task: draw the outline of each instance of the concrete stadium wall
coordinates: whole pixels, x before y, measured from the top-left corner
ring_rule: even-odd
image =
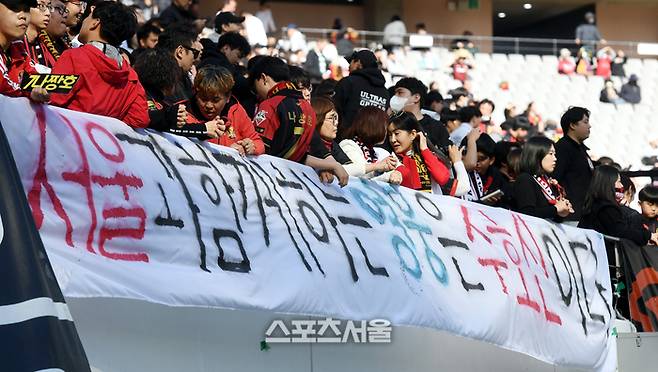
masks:
[[[658,1],[651,3],[621,3],[605,1],[599,1],[596,6],[599,29],[603,37],[608,40],[631,41],[658,42]]]

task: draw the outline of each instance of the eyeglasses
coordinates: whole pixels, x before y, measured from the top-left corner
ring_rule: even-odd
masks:
[[[71,3],[77,6],[81,9],[81,13],[84,13],[87,7],[87,2],[85,1],[68,1],[68,3]]]
[[[53,6],[50,4],[43,3],[39,3],[36,8],[40,11],[40,12],[45,13],[46,11],[51,12],[53,11]]]
[[[330,120],[335,124],[337,124],[339,119],[339,117],[337,113],[332,113],[334,114],[330,114],[326,115],[324,119],[325,121]]]
[[[197,59],[202,51],[198,49],[191,47],[186,46],[184,45],[180,45],[184,48],[193,53],[194,60],[195,59]]]
[[[54,6],[53,5],[52,10],[54,10],[62,16],[69,16],[67,15],[71,12],[66,8],[61,6]]]

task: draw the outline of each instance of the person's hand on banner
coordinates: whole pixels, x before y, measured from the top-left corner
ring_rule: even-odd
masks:
[[[45,88],[41,87],[38,87],[33,89],[30,93],[30,98],[33,102],[38,103],[48,103],[50,100],[50,94]]]
[[[250,138],[245,138],[237,142],[240,146],[241,145],[244,149],[245,154],[250,155],[254,154],[255,150],[255,145],[252,139]]]
[[[391,184],[400,185],[403,179],[401,172],[400,172],[396,170],[392,172],[389,177],[389,183]]]
[[[178,105],[177,116],[177,126],[179,129],[186,125],[187,117],[186,105],[180,104]]]
[[[234,143],[230,145],[230,147],[236,150],[237,150],[240,155],[240,156],[244,156],[246,153],[246,151],[243,145],[239,143]]]
[[[658,232],[656,232],[651,235],[650,243],[652,243],[654,245],[658,245]]]
[[[338,177],[338,181],[340,186],[343,187],[347,185],[349,181],[349,175],[342,165],[336,161],[336,165],[333,170],[333,174],[337,177]]]

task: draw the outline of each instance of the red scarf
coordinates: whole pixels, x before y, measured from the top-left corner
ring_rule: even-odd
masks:
[[[551,205],[555,205],[558,199],[566,196],[564,190],[555,179],[549,177],[543,176],[536,176],[532,176],[541,189],[543,194]],[[555,195],[557,192],[557,196]]]

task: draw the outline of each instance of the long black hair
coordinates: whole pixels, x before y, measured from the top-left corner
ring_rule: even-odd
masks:
[[[551,148],[554,144],[552,140],[542,136],[536,136],[529,139],[524,146],[521,155],[519,167],[520,173],[527,173],[531,175],[542,175],[546,173],[541,164],[544,157],[549,153]]]
[[[428,149],[436,154],[440,152],[435,145],[431,142],[427,135],[422,129],[421,125],[413,114],[406,112],[400,112],[393,115],[389,118],[387,127],[392,124],[396,130],[403,130],[409,132],[414,130],[418,133],[423,132],[427,140]],[[417,135],[412,144],[412,148],[415,153],[420,154],[420,137]]]
[[[602,165],[595,168],[590,185],[584,200],[583,209],[583,214],[587,214],[590,213],[595,202],[602,200],[606,200],[616,204],[615,191],[615,184],[620,175],[619,171],[614,167],[607,165]]]

